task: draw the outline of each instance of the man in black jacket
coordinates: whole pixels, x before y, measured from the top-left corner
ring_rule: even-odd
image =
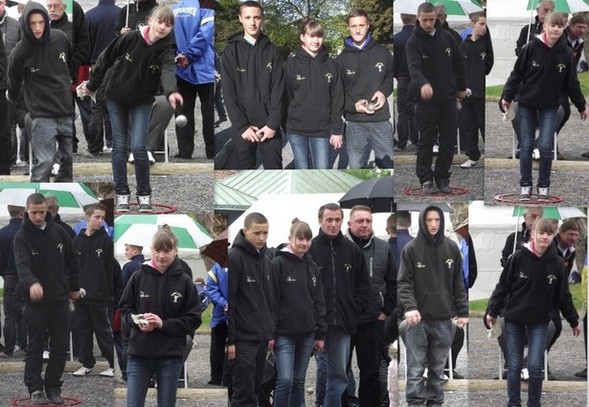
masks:
[[[62,382],[61,378],[65,366],[70,328],[69,323],[70,312],[68,299],[77,300],[80,296],[78,263],[71,239],[59,225],[55,224],[47,209],[47,203],[43,195],[36,193],[27,197],[26,212],[22,227],[16,234],[14,240],[14,251],[17,273],[25,294],[25,304],[24,315],[29,337],[25,366],[24,381],[31,396],[31,404],[36,405],[65,403],[60,395]],[[44,378],[41,376],[43,364],[43,347],[48,337],[51,348],[50,356]]]
[[[326,320],[328,327],[324,351],[316,356],[318,366],[317,383],[317,404],[326,407],[340,406],[342,396],[346,390],[348,383],[346,368],[350,355],[351,335],[356,333],[360,315],[368,307],[371,289],[366,261],[361,249],[342,234],[343,211],[337,204],[331,203],[320,207],[319,215],[320,232],[313,240],[309,252],[318,266],[320,271],[326,306]]]
[[[521,248],[523,244],[529,241],[534,224],[537,220],[543,217],[543,207],[528,207],[524,215],[524,221],[522,225],[522,230],[515,233],[511,233],[507,238],[503,249],[502,250],[502,254],[500,262],[503,268],[506,264],[507,260],[512,253]]]
[[[239,19],[243,27],[243,33],[238,34],[229,39],[222,56],[222,71],[224,99],[232,127],[232,143],[238,161],[230,164],[228,168],[247,169],[256,169],[256,155],[259,150],[264,169],[282,169],[282,146],[280,128],[282,123],[284,86],[283,75],[283,58],[278,49],[261,30],[264,19],[262,6],[254,1],[244,1],[239,8]]]
[[[358,394],[360,406],[378,406],[381,398],[380,378],[380,365],[385,345],[384,330],[385,321],[392,313],[396,306],[396,282],[397,272],[388,243],[374,236],[372,225],[372,212],[368,206],[357,205],[351,209],[347,237],[357,245],[362,251],[368,268],[371,288],[368,306],[360,315],[357,331],[352,337],[350,354],[355,347],[360,379]],[[351,354],[347,371],[351,371]]]
[[[449,194],[453,192],[449,186],[450,173],[453,157],[457,131],[457,115],[456,98],[464,99],[466,92],[464,63],[456,40],[444,29],[436,18],[436,11],[432,3],[422,3],[418,8],[417,24],[414,32],[406,44],[408,66],[411,79],[411,88],[416,95],[417,103],[416,114],[420,135],[416,166],[416,174],[421,185],[423,194],[428,195],[439,193]],[[431,170],[435,137],[439,134],[439,152],[434,171]]]
[[[272,290],[270,258],[266,254],[266,242],[268,235],[268,219],[263,215],[253,211],[244,219],[244,227],[235,239],[228,255],[229,285],[228,311],[227,357],[229,361],[230,381],[229,390],[230,406],[235,407],[245,406],[250,407],[257,406],[257,400],[263,376],[266,354],[273,346],[274,321],[271,294]]]

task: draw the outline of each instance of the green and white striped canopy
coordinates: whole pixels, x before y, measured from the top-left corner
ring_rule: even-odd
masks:
[[[578,12],[589,11],[589,2],[586,0],[554,0],[555,6],[555,11],[559,12],[572,14]],[[533,10],[537,9],[538,5],[543,0],[528,0],[527,10]]]

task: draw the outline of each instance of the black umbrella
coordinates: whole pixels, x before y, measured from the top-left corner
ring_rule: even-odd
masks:
[[[350,189],[339,201],[341,208],[351,208],[356,205],[364,205],[370,207],[372,212],[384,212],[388,213],[393,212],[394,208],[393,191],[393,178],[389,176],[364,181]]]

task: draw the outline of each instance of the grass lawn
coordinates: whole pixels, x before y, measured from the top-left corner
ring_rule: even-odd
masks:
[[[581,283],[570,286],[570,290],[573,297],[573,301],[578,313],[581,314],[584,308],[583,304],[584,302],[581,291],[582,285]],[[471,314],[476,315],[483,315],[487,307],[488,299],[480,299],[482,300],[469,301],[469,310]]]
[[[495,86],[491,86],[486,88],[486,96],[487,100],[494,100],[498,101],[501,95],[504,85],[497,85]],[[578,77],[581,87],[581,89],[586,98],[589,96],[589,72],[578,73]]]

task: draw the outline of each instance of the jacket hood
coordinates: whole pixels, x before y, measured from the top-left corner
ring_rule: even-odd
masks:
[[[376,45],[375,41],[371,37],[370,33],[368,33],[366,39],[366,40],[362,48],[358,48],[354,43],[350,35],[344,39],[345,49],[344,47],[344,52],[362,52],[367,50],[371,48]]]
[[[434,205],[430,205],[421,211],[419,218],[419,227],[418,238],[422,239],[435,245],[444,238],[445,224],[443,211],[438,207]],[[440,225],[437,233],[433,236],[429,234],[425,221],[426,213],[431,210],[437,211],[440,217]]]
[[[22,17],[20,20],[21,28],[23,35],[29,42],[43,44],[49,41],[50,31],[50,22],[48,14],[45,8],[41,4],[31,1],[29,1],[25,6]],[[45,24],[43,35],[40,39],[35,38],[33,33],[29,26],[29,19],[32,14],[42,14]]]
[[[275,248],[275,252],[274,256],[277,257],[282,256],[280,257],[285,257],[291,259],[296,260],[300,262],[304,261],[305,259],[309,259],[310,255],[308,252],[304,253],[303,257],[301,258],[299,257],[293,253],[287,248],[288,244],[286,243],[282,243]]]
[[[258,47],[263,48],[270,44],[271,43],[269,39],[265,34],[261,33],[260,34],[256,41],[255,46]],[[242,33],[238,33],[229,38],[228,43],[238,43],[242,42],[245,44],[249,45],[251,44],[244,39],[244,34]]]
[[[250,242],[246,240],[243,230],[240,230],[233,243],[232,247],[238,247],[247,252],[253,255],[258,256],[264,255],[264,253],[267,248],[266,246],[259,250],[256,249]]]
[[[425,31],[420,25],[419,21],[417,20],[416,19],[415,26],[415,32],[420,35],[425,36],[430,36],[430,34]],[[435,24],[434,26],[436,31],[435,31],[434,35],[439,35],[439,30],[443,30],[444,29],[442,25],[438,19],[436,19]]]
[[[302,46],[301,46],[293,52],[297,55],[297,56],[310,61],[311,60],[317,60],[322,62],[328,59],[330,57],[329,56],[324,46],[320,49],[318,53],[315,57],[311,56],[308,52],[304,50]]]
[[[25,212],[23,220],[23,227],[25,227],[30,230],[38,231],[42,230],[33,223],[32,223],[27,212]],[[47,211],[45,219],[46,223],[45,229],[52,226],[54,223],[54,219],[51,214]]]
[[[540,257],[543,259],[551,259],[557,256],[558,256],[556,245],[554,243],[549,245],[545,252]],[[523,244],[523,249],[531,255],[535,257],[537,257],[537,255],[532,251],[531,246],[532,241],[530,241]]]
[[[93,235],[87,236],[85,232],[87,229],[88,228],[83,228],[79,233],[79,235],[81,235],[85,237],[90,238],[92,239],[97,238],[101,235],[107,235],[106,229],[103,227],[96,231],[92,234]]]
[[[142,265],[147,271],[156,275],[167,275],[171,277],[179,275],[185,273],[179,258],[177,256],[165,272],[161,273],[156,269],[151,266],[151,259],[145,261]]]
[[[568,48],[567,40],[566,37],[566,33],[563,33],[560,37],[552,47],[545,42],[543,36],[544,33],[542,33],[538,35],[537,34],[536,39],[542,43],[547,47],[551,48],[555,50],[559,50],[564,48]]]

